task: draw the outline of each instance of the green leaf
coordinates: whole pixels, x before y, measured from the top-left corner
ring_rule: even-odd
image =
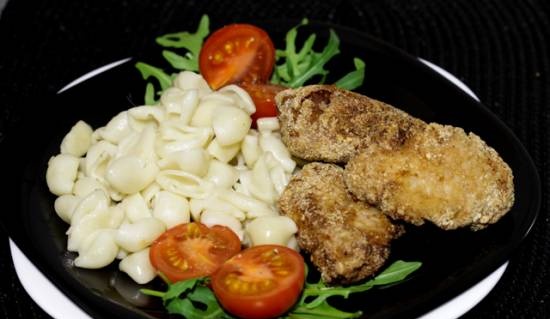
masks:
[[[352,90],[357,88],[361,86],[364,80],[365,72],[365,64],[362,60],[358,58],[354,58],[354,63],[356,70],[350,72],[334,83],[336,86],[343,89]]]
[[[166,302],[170,300],[171,299],[177,298],[182,294],[193,289],[196,285],[196,284],[202,280],[199,278],[194,279],[190,279],[177,282],[173,284],[169,285],[169,287],[163,298],[163,301]]]
[[[198,63],[199,54],[204,40],[209,33],[209,19],[207,15],[203,15],[200,21],[196,33],[182,32],[172,33],[161,36],[156,39],[156,42],[160,45],[166,47],[179,48],[183,48],[187,50],[184,56],[181,55],[172,51],[167,50],[163,51],[164,58],[175,68],[179,70],[197,71],[199,70]]]
[[[394,283],[402,280],[421,267],[422,263],[420,262],[407,262],[399,260],[391,265],[381,273],[372,280],[372,285],[385,285]]]
[[[304,307],[298,307],[293,309],[291,313],[288,314],[287,318],[299,319],[322,318],[327,319],[352,318],[356,318],[362,315],[362,311],[352,312],[346,312],[338,309],[332,306],[325,301],[324,301],[314,308]]]
[[[161,69],[142,62],[137,62],[135,66],[140,72],[144,80],[151,78],[157,79],[162,91],[170,87],[172,81],[171,77],[167,74]],[[151,82],[147,82],[146,89],[144,100],[146,105],[153,105],[157,102],[155,99],[156,92],[154,86]]]

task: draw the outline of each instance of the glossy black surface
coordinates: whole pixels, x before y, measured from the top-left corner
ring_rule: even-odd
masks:
[[[485,230],[473,233],[467,230],[445,232],[428,225],[421,227],[407,227],[407,233],[393,244],[391,259],[416,260],[423,262],[423,267],[407,282],[385,289],[373,290],[336,302],[344,308],[363,311],[370,318],[413,318],[451,298],[478,281],[502,264],[525,236],[536,218],[540,203],[540,187],[537,174],[528,155],[509,129],[485,108],[415,58],[366,36],[350,30],[335,28],[342,41],[340,56],[328,66],[334,79],[352,68],[351,57],[360,57],[366,62],[366,81],[360,92],[394,105],[424,120],[460,126],[479,135],[502,156],[512,169],[515,177],[516,201],[512,209],[501,221]],[[95,318],[164,316],[158,304],[153,303],[143,308],[133,306],[136,287],[116,270],[116,265],[97,271],[77,269],[71,266],[73,255],[65,251],[67,226],[58,218],[53,210],[54,196],[48,193],[44,177],[48,159],[57,152],[62,138],[76,121],[83,119],[95,128],[105,125],[108,120],[120,111],[141,103],[144,84],[131,61],[89,80],[57,96],[45,97],[42,108],[38,108],[13,132],[9,132],[1,147],[5,185],[12,185],[5,192],[5,209],[2,213],[2,223],[9,234],[34,263],[60,288]],[[283,33],[289,25],[273,23],[263,25],[271,32],[278,48],[282,45]],[[302,31],[314,30],[319,33],[319,42],[325,42],[329,26],[320,25]],[[160,55],[160,50],[138,59],[155,63]]]

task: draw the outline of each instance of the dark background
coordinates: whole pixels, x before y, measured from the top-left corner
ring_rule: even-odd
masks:
[[[94,68],[124,57],[139,55],[155,46],[153,39],[160,34],[183,30],[193,30],[203,12],[209,14],[214,28],[227,23],[272,19],[300,19],[306,16],[313,20],[328,21],[357,29],[384,40],[410,53],[440,65],[466,83],[480,98],[482,102],[496,114],[514,131],[532,156],[541,177],[543,192],[541,214],[531,233],[511,260],[509,266],[502,279],[484,301],[467,314],[464,318],[550,318],[550,222],[548,188],[549,141],[548,136],[550,100],[550,51],[550,2],[545,0],[479,0],[445,0],[295,1],[68,1],[41,1],[9,0],[0,17],[0,142],[23,115],[33,114],[28,108],[56,107],[41,104],[43,96],[55,93],[65,84]],[[0,230],[0,318],[44,318],[48,317],[28,296],[19,283],[12,265],[7,236]]]

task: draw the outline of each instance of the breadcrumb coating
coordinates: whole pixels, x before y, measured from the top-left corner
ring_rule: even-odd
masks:
[[[389,256],[391,240],[401,234],[402,228],[392,224],[390,220],[377,209],[364,202],[358,201],[347,191],[344,181],[342,168],[333,164],[311,163],[304,166],[302,170],[292,176],[291,180],[278,201],[280,212],[294,220],[298,227],[297,239],[300,248],[310,254],[311,260],[320,271],[323,281],[332,284],[345,284],[355,282],[370,276],[378,270]]]

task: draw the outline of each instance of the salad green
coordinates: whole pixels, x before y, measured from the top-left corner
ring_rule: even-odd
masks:
[[[288,319],[304,319],[323,318],[327,319],[350,318],[356,318],[362,315],[362,311],[352,312],[342,311],[330,305],[327,299],[333,296],[340,296],[347,299],[350,294],[369,290],[377,286],[384,287],[400,282],[422,266],[420,262],[409,262],[398,260],[372,279],[358,285],[342,286],[327,286],[321,279],[316,283],[306,282],[301,298],[296,304],[283,318]],[[215,295],[208,286],[209,278],[204,277],[185,280],[172,284],[168,283],[168,288],[166,292],[147,289],[140,289],[143,294],[162,298],[164,305],[169,313],[181,315],[187,319],[216,318],[235,318],[224,311],[216,299]]]

